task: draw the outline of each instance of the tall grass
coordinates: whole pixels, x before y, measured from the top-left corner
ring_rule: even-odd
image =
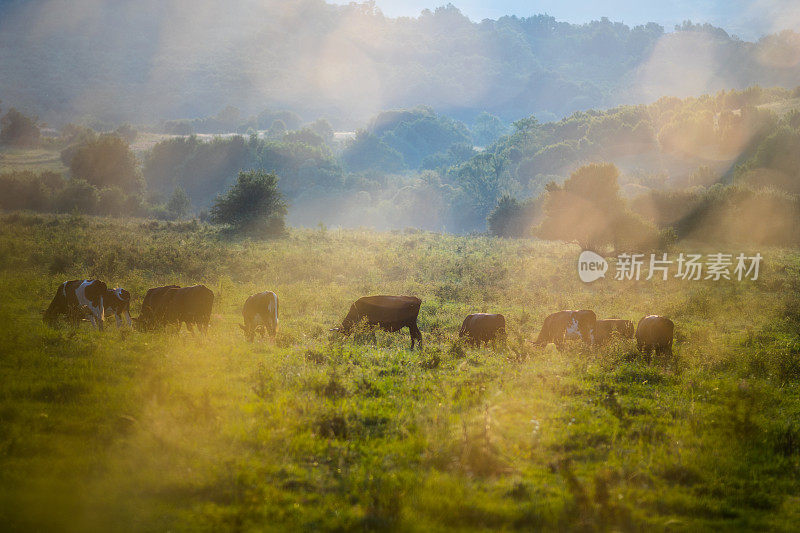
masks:
[[[10,530],[140,530],[543,529],[602,530],[793,529],[800,497],[800,403],[798,362],[800,318],[796,283],[800,254],[779,250],[761,250],[769,264],[758,282],[579,282],[574,271],[578,250],[568,245],[419,233],[322,230],[292,231],[286,239],[266,242],[229,241],[203,225],[15,214],[0,219],[0,523]],[[62,280],[95,276],[132,292],[135,316],[146,288],[167,283],[205,283],[216,295],[209,336],[80,327],[44,328],[39,315]],[[599,350],[570,345],[565,351],[530,346],[544,317],[554,310],[592,308],[601,316],[637,319],[648,312],[668,315],[676,322],[675,357],[644,364],[631,341],[617,341]],[[414,294],[424,299],[419,323],[424,335],[423,350],[410,352],[408,334],[370,333],[343,338],[332,332],[356,297],[377,293]],[[245,297],[268,288],[281,297],[281,328],[275,341],[247,343],[237,326]],[[470,349],[455,339],[464,315],[479,311],[502,312],[510,323],[508,347]]]

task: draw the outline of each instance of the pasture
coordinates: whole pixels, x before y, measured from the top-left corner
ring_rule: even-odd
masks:
[[[630,281],[601,280],[587,286],[579,281],[574,266],[579,252],[575,245],[407,232],[292,230],[284,239],[262,242],[238,241],[195,222],[173,223],[81,217],[14,214],[0,218],[0,522],[5,530],[112,531],[326,530],[696,530],[793,530],[800,519],[800,253],[760,248],[766,260],[758,282]],[[157,285],[205,283],[216,295],[209,336],[109,328],[44,327],[40,316],[61,281],[94,276],[131,291],[134,317],[146,290]],[[630,340],[598,348],[570,345],[564,351],[530,346],[547,314],[569,308],[594,309],[599,317],[639,318],[652,312],[670,317],[677,324],[673,359],[644,363]],[[409,333],[358,332],[346,339],[333,332],[356,297],[378,294],[414,294],[423,300],[419,319],[424,348],[409,352]],[[238,325],[246,296],[269,288],[280,296],[280,327],[275,341],[247,343]],[[471,312],[502,312],[508,321],[508,347],[471,348],[456,341],[462,319]],[[699,249],[681,242],[678,250]]]

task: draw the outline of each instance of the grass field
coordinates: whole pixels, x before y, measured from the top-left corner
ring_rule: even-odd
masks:
[[[170,223],[12,214],[0,218],[0,525],[11,531],[440,530],[794,530],[800,522],[800,304],[798,293],[799,253],[761,248],[767,262],[756,282],[603,281],[584,286],[574,272],[578,249],[564,244],[418,233],[351,231],[293,231],[284,239],[264,242],[234,241],[196,223]],[[95,276],[132,291],[134,317],[148,286],[204,283],[216,293],[210,335],[159,333],[43,327],[40,316],[61,280]],[[546,314],[567,308],[591,308],[601,317],[639,318],[648,312],[669,315],[676,324],[675,357],[645,365],[628,340],[595,350],[576,345],[561,351],[530,346]],[[346,340],[331,332],[357,297],[377,293],[413,294],[422,298],[423,350],[410,352],[408,334],[358,334]],[[275,341],[247,344],[237,325],[246,296],[269,288],[281,297],[280,329]],[[503,312],[511,324],[508,347],[467,349],[455,339],[463,316],[478,311]]]
[[[18,148],[0,147],[0,173],[12,171],[32,171],[36,172],[47,171],[66,173],[67,168],[60,159],[60,151],[56,149],[44,148],[31,149],[29,148]]]

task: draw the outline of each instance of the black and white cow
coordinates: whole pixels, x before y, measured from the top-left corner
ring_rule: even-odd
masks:
[[[60,314],[70,318],[88,316],[93,326],[101,330],[103,329],[105,317],[106,300],[108,291],[107,285],[99,280],[72,280],[61,283],[51,303],[45,312],[43,318],[46,323],[52,324]]]
[[[543,346],[549,343],[555,343],[557,347],[561,348],[566,340],[581,340],[587,344],[592,344],[596,341],[594,334],[597,320],[594,312],[590,310],[565,310],[547,316],[537,339],[533,344]]]
[[[132,324],[131,316],[129,309],[131,296],[129,292],[122,288],[117,288],[113,289],[107,289],[106,294],[104,298],[105,314],[115,316],[117,327],[121,327],[123,323],[122,317],[130,328]]]

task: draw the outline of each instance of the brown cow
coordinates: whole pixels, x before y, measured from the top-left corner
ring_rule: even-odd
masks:
[[[629,339],[634,337],[634,327],[632,321],[621,319],[599,319],[596,321],[595,334],[595,343],[599,344],[603,344],[611,339],[612,335],[617,335],[623,338]]]
[[[674,329],[674,324],[670,319],[656,315],[649,315],[642,318],[638,323],[635,335],[639,351],[644,354],[648,362],[650,361],[651,353],[653,349],[658,357],[663,354],[672,355],[672,348]]]
[[[253,341],[256,332],[259,331],[263,340],[265,333],[265,329],[268,330],[271,337],[275,337],[278,326],[278,296],[273,292],[269,291],[265,291],[250,296],[246,301],[243,308],[244,325],[240,325],[248,341]]]
[[[137,329],[144,330],[151,330],[163,324],[166,312],[165,303],[165,297],[169,290],[180,288],[176,285],[168,285],[160,287],[148,289],[143,301],[139,317],[135,321]]]
[[[202,333],[206,333],[209,324],[214,298],[213,292],[205,286],[201,284],[188,287],[176,288],[171,288],[167,290],[163,297],[164,312],[163,321],[168,324],[177,324],[179,330],[184,322],[189,331],[193,332],[193,325],[197,327]]]
[[[332,331],[338,331],[348,335],[352,330],[353,326],[365,318],[368,325],[375,325],[386,331],[395,332],[405,327],[409,328],[411,339],[411,349],[413,350],[415,341],[419,341],[421,346],[422,335],[417,325],[417,319],[421,304],[421,299],[411,296],[398,296],[378,295],[359,298],[351,307],[340,328],[333,328]]]
[[[506,322],[504,316],[500,314],[474,313],[467,316],[463,322],[459,334],[459,338],[466,337],[468,343],[474,346],[480,346],[481,342],[488,344],[489,341],[501,340],[505,338],[505,330]]]
[[[551,342],[555,343],[559,348],[563,346],[564,340],[581,340],[588,344],[594,344],[594,332],[597,320],[594,312],[590,310],[566,310],[550,314],[545,320],[539,335],[533,344],[543,346]]]

